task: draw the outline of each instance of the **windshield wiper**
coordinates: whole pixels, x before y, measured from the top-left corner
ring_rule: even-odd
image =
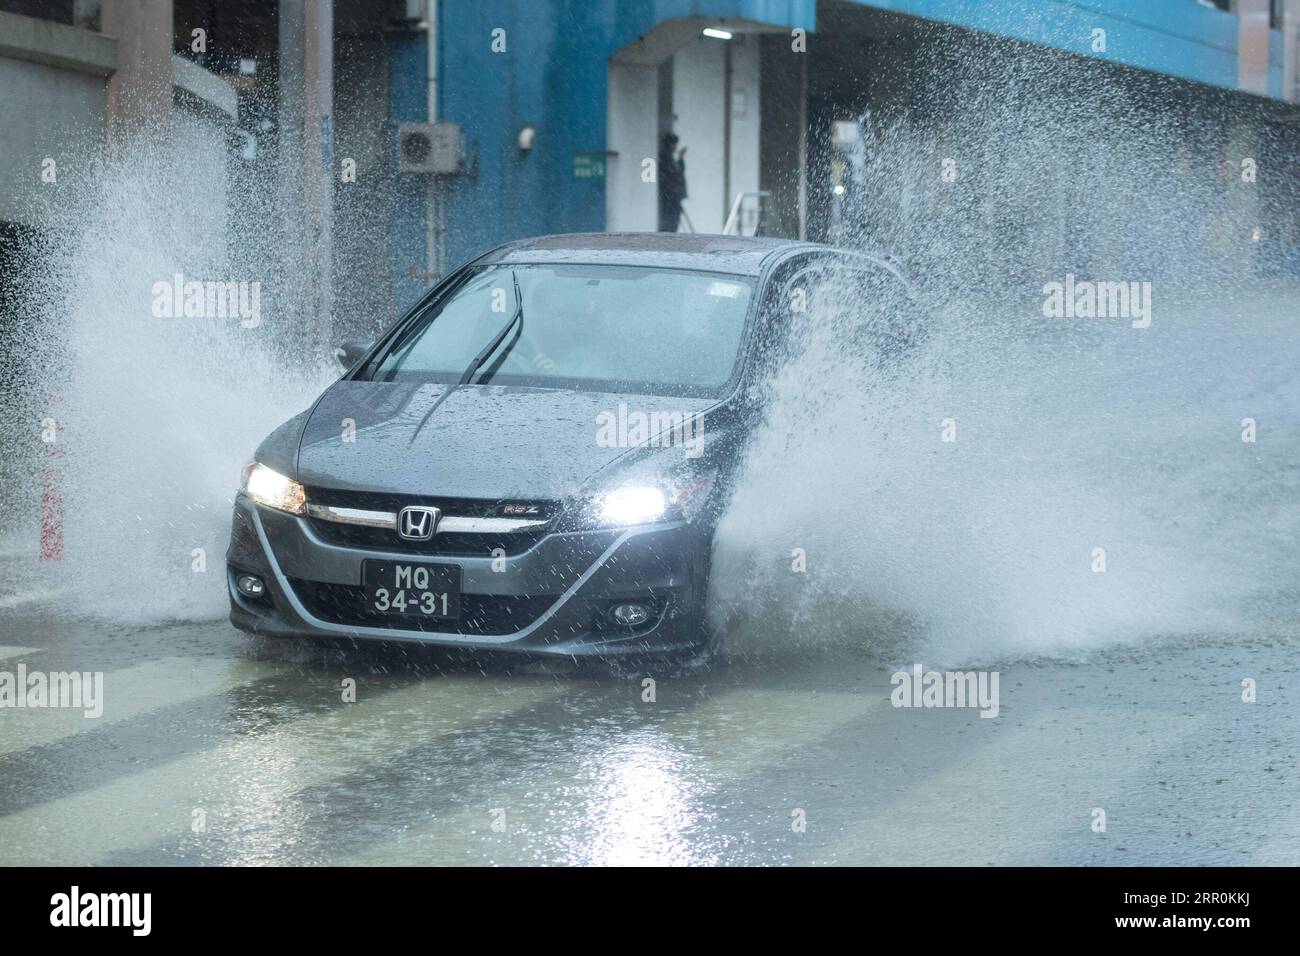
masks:
[[[462,385],[468,384],[484,363],[495,351],[499,347],[516,323],[520,322],[520,332],[522,332],[523,310],[522,295],[515,271],[511,271],[516,303],[516,311],[509,321],[492,340],[474,359],[466,369],[460,378],[457,384]]]
[[[413,444],[427,422],[434,413],[456,390],[470,381],[485,361],[499,346],[518,320],[522,333],[523,304],[521,291],[514,270],[511,272],[516,302],[516,311],[510,320],[493,339],[475,358],[461,376],[457,383],[449,386],[431,405],[411,434],[409,443]]]

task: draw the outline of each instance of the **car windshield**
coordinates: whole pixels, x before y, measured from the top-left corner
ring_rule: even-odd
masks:
[[[449,297],[429,309],[400,337],[374,368],[373,380],[456,382],[501,331],[509,330],[471,379],[476,384],[524,385],[649,394],[717,396],[733,378],[754,286],[748,277],[640,267],[541,265],[485,268],[468,276]],[[522,304],[522,321],[512,321],[517,312],[516,281]]]

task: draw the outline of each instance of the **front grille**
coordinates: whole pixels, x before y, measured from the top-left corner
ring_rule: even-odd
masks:
[[[469,533],[437,533],[428,541],[412,541],[401,538],[395,530],[346,524],[309,517],[311,529],[324,541],[341,546],[432,556],[494,557],[500,554],[511,556],[527,551],[548,533],[549,525],[515,532]],[[408,506],[421,505],[438,507],[446,517],[517,517],[529,520],[549,520],[559,513],[559,504],[552,501],[534,501],[428,497],[379,492],[347,491],[309,486],[306,490],[307,501],[324,505],[395,513]],[[536,508],[535,513],[525,514],[503,513],[505,505],[523,505]]]
[[[506,634],[518,632],[536,621],[556,599],[549,596],[526,597],[486,595],[462,593],[460,603],[460,617],[456,620],[434,620],[381,613],[366,607],[364,588],[360,586],[333,584],[290,578],[290,583],[298,597],[313,616],[331,623],[348,626],[368,626],[425,632],[476,635]]]
[[[395,512],[406,506],[418,505],[437,506],[447,515],[474,517],[512,516],[533,519],[549,519],[559,512],[559,504],[553,501],[514,499],[486,499],[412,495],[397,493],[342,490],[308,486],[305,490],[308,501],[332,506]],[[506,504],[524,504],[538,507],[537,513],[524,515],[506,515],[501,509]]]
[[[309,517],[312,529],[321,539],[333,544],[370,550],[379,550],[431,556],[496,557],[498,547],[507,556],[519,554],[536,544],[547,532],[546,528],[532,529],[513,533],[469,534],[438,533],[427,541],[414,541],[403,539],[394,530],[344,524]]]

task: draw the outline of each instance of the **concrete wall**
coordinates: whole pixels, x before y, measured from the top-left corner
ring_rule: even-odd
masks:
[[[724,55],[722,42],[700,37],[676,52],[672,61],[673,128],[680,139],[680,145],[689,148],[685,159],[688,196],[683,205],[695,232],[720,233],[723,224],[726,202],[723,171],[724,91]],[[683,232],[689,228],[684,220],[680,227]]]
[[[42,161],[53,158],[56,178],[81,175],[104,144],[106,87],[116,56],[114,40],[69,26],[0,12],[0,158],[0,220],[38,225],[61,200],[57,183],[41,182]]]
[[[674,130],[688,149],[686,160],[688,197],[683,205],[696,232],[720,233],[735,193],[758,190],[759,182],[760,73],[757,36],[751,36],[725,42],[701,37],[688,43],[673,55],[672,91]],[[726,57],[730,48],[732,104],[727,103]],[[726,142],[729,104],[731,111],[730,160],[728,164]],[[743,98],[743,116],[736,108]]]
[[[0,12],[0,171],[0,220],[39,226],[46,224],[67,200],[69,190],[59,190],[59,183],[85,176],[93,162],[103,154],[107,136],[107,88],[121,52],[115,38],[63,24]],[[236,96],[228,84],[187,60],[170,57],[172,103],[167,105],[174,119],[183,125],[174,132],[174,146],[185,160],[198,165],[204,181],[224,186],[229,131],[236,116]],[[42,180],[43,162],[53,160],[54,183]],[[224,231],[224,223],[213,221],[212,228]],[[225,202],[214,202],[210,208],[223,209]]]
[[[606,229],[613,231],[654,231],[657,227],[657,187],[655,182],[645,182],[641,176],[644,159],[656,159],[658,150],[658,66],[610,62],[608,80],[607,129],[606,203]]]

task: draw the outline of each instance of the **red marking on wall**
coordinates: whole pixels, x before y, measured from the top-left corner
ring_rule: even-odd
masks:
[[[62,489],[62,460],[64,453],[59,436],[62,429],[57,417],[57,408],[63,399],[61,393],[51,393],[49,397],[50,413],[42,423],[42,449],[41,540],[40,561],[58,561],[63,559],[64,538],[63,534],[64,504]],[[47,433],[52,424],[53,441]]]

